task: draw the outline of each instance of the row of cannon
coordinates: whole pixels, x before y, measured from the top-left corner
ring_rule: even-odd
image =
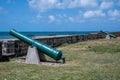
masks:
[[[34,40],[30,42],[29,43],[30,39],[31,38],[25,37],[27,40],[22,39],[24,38],[22,34],[22,38],[21,36],[20,38],[21,35],[21,34],[20,34],[14,30],[13,30],[9,33],[18,38],[18,39],[4,41],[4,40],[0,42],[0,57],[3,56],[12,56],[10,55],[18,56],[22,56],[27,54],[28,47],[29,45],[33,46],[35,46],[33,45],[38,46],[38,43],[36,42],[39,41],[41,42],[39,43],[43,45],[41,46],[48,45],[50,46],[50,48],[51,50],[51,47],[56,47],[64,43],[69,43],[67,44],[74,43],[84,41],[90,40],[101,39],[106,37],[106,33],[101,32],[99,33],[84,34],[82,35],[70,35],[54,36],[38,37],[33,37],[33,38],[38,41],[35,41],[34,43]],[[115,37],[120,36],[120,32],[114,32],[110,34],[111,36]],[[57,58],[57,56],[53,54],[52,58],[55,58],[53,59],[58,60],[64,58],[62,55],[59,55],[61,56]],[[49,55],[49,51],[45,54]],[[58,50],[59,53],[61,54],[61,51]],[[52,52],[58,51],[56,49],[55,51]],[[107,35],[109,35],[108,33]],[[114,35],[111,35],[112,34]],[[16,36],[17,35],[19,36]],[[48,46],[47,47],[49,48]],[[44,50],[43,51],[44,53]],[[51,53],[50,54],[51,56]]]

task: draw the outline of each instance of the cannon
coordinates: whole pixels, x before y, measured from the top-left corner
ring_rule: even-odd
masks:
[[[107,32],[101,31],[100,32],[105,34],[111,38],[116,38],[118,37],[114,35]]]
[[[17,32],[15,29],[11,29],[13,30],[10,30],[9,34],[13,36],[26,43],[32,47],[35,47],[42,52],[52,58],[57,61],[61,59],[64,64],[65,62],[65,58],[62,54],[62,51],[60,50],[58,50],[54,48],[39,41],[33,39],[21,34],[22,33]]]

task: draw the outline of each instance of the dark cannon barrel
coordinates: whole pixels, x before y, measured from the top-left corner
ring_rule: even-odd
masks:
[[[32,46],[33,47],[37,47],[38,49],[39,50],[49,56],[57,61],[61,59],[63,60],[63,64],[65,62],[65,58],[66,57],[62,56],[62,51],[60,50],[56,50],[58,49],[52,48],[52,47],[45,44],[39,41],[35,40],[23,35],[15,30],[13,29],[9,32],[10,34],[11,35],[15,37],[28,44]]]

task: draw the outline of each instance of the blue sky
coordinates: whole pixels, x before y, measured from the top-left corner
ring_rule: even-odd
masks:
[[[102,30],[107,31],[120,31],[120,0],[0,0],[0,31],[8,31],[13,28],[19,31],[98,31]]]

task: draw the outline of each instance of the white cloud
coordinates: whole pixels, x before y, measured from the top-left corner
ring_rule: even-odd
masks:
[[[120,15],[120,11],[116,10],[109,10],[108,13],[109,16],[112,17],[119,17]]]
[[[117,21],[118,20],[119,22],[120,18],[120,11],[118,10],[109,10],[108,13],[108,19],[113,21]]]
[[[70,22],[74,22],[74,18],[72,17],[68,17],[68,19]]]
[[[6,0],[6,3],[9,4],[14,4],[15,2],[15,0]]]
[[[36,17],[37,20],[41,20],[42,18],[42,17],[39,13]]]
[[[56,20],[55,16],[51,15],[47,17],[49,18],[49,21],[50,23],[54,22]]]
[[[117,10],[109,10],[112,9],[117,8],[114,6],[118,6],[118,3],[114,3],[116,2],[112,0],[108,1],[110,0],[100,0],[102,1],[94,0],[28,0],[28,1],[30,8],[34,8],[33,9],[38,11],[38,13],[43,14],[40,12],[48,11],[54,9],[62,9],[74,11],[73,8],[79,8],[78,12],[80,9],[81,11],[76,14],[76,11],[74,15],[74,13],[70,13],[70,15],[67,14],[69,14],[68,12],[63,10],[63,12],[59,14],[54,15],[49,13],[46,17],[44,16],[38,15],[35,17],[39,20],[43,19],[43,21],[48,21],[50,23],[57,22],[55,23],[70,22],[80,22],[81,18],[82,19],[81,23],[82,22],[88,19],[88,17],[90,21],[92,19],[96,19],[96,20],[100,18],[103,19],[101,18],[116,17],[120,15],[120,12]],[[120,3],[120,0],[119,1]]]
[[[58,2],[57,0],[46,0],[48,1],[44,0],[29,0],[29,6],[34,9],[41,11],[46,11],[44,10],[52,9],[56,7]]]
[[[39,11],[46,11],[52,9],[62,9],[71,8],[82,7],[86,8],[85,7],[89,8],[92,7],[96,7],[98,4],[97,0],[28,0],[29,5],[30,7]]]
[[[96,11],[89,10],[91,11],[86,11],[83,15],[84,18],[88,18],[97,17],[101,17],[105,16],[105,12],[104,14],[101,10],[94,10]]]
[[[120,0],[118,1],[118,5],[120,6]]]
[[[108,9],[112,7],[113,7],[114,3],[112,2],[107,2],[103,1],[100,6],[100,9]]]
[[[98,4],[97,0],[80,0],[80,5],[83,7],[96,7]]]
[[[2,6],[1,8],[0,6],[0,13],[3,9]]]
[[[12,1],[11,0],[7,0],[7,2],[9,5]]]
[[[4,13],[5,12],[3,8],[1,6],[0,8],[0,13]]]
[[[96,0],[74,0],[70,2],[69,6],[70,8],[79,7],[96,7],[98,4]]]

